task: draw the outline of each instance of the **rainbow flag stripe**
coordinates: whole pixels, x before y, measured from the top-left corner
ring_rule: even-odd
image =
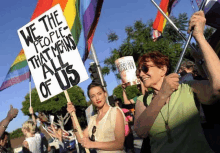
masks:
[[[99,19],[103,2],[103,0],[39,0],[32,16],[31,19],[32,20],[34,19],[57,4],[61,4],[60,5],[62,9],[68,25],[74,38],[76,44],[83,61],[84,62],[85,62],[88,56],[91,45],[97,24],[98,24]],[[23,49],[22,49],[19,54],[16,58],[14,62],[11,66],[1,87],[0,86],[0,91],[1,91],[13,85],[21,82],[29,78],[30,74],[29,69]]]
[[[158,37],[156,36],[161,36],[162,33],[167,21],[165,17],[164,19],[164,17],[160,12],[159,10],[157,14],[157,15],[154,21],[153,26],[154,31],[153,34],[153,39],[157,39]],[[167,16],[169,16],[173,7],[177,6],[175,5],[180,1],[178,0],[161,0],[160,5],[160,7]]]

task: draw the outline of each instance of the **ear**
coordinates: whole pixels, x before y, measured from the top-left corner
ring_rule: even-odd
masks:
[[[105,91],[104,90],[105,97],[108,98],[107,92]]]
[[[161,69],[161,75],[162,77],[166,75],[168,68],[167,70],[167,66],[163,65],[165,66],[163,66],[159,69]]]

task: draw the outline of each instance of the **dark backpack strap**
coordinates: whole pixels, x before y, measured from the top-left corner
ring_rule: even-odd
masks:
[[[147,102],[147,98],[149,94],[148,92],[145,92],[145,94],[143,98],[143,102],[146,107],[148,106]]]
[[[143,139],[143,143],[142,144],[140,153],[151,153],[150,139],[148,135],[147,137]],[[147,98],[149,94],[149,92],[146,92],[143,98],[143,102],[146,107],[148,107],[147,100]]]

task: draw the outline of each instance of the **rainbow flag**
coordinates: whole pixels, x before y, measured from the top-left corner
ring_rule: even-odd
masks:
[[[160,12],[159,10],[157,14],[157,15],[153,24],[153,39],[157,39],[160,35],[161,37],[161,35],[166,24],[166,20],[167,21],[164,17]],[[180,1],[178,0],[161,0],[160,5],[160,7],[167,16],[169,16],[173,7],[177,6],[175,5]]]
[[[32,16],[31,19],[32,20],[34,19],[57,4],[61,4],[60,5],[62,9],[68,25],[74,38],[76,44],[83,61],[84,63],[87,58],[90,50],[90,49],[93,38],[97,24],[99,20],[100,15],[103,2],[103,0],[39,0]],[[22,49],[19,54],[16,58],[14,62],[11,66],[1,87],[0,86],[0,91],[1,91],[13,85],[21,82],[29,78],[30,74],[29,69],[23,49]]]

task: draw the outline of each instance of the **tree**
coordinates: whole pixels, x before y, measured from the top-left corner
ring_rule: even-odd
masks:
[[[119,40],[118,39],[118,37],[115,32],[111,31],[108,35],[107,33],[108,39],[109,44],[111,42]]]
[[[117,69],[115,65],[115,60],[123,56],[133,56],[135,62],[137,63],[139,57],[145,53],[157,50],[169,57],[171,66],[171,72],[173,72],[178,61],[180,56],[180,54],[183,50],[183,45],[185,42],[170,24],[166,25],[161,39],[160,39],[153,43],[152,36],[152,27],[153,21],[149,20],[146,24],[139,20],[134,22],[133,26],[126,26],[125,30],[127,37],[119,47],[112,50],[111,52],[111,56],[104,60],[105,67],[102,69],[105,69],[104,74],[109,74],[109,71],[116,73]],[[186,37],[186,32],[188,28],[188,18],[186,13],[179,13],[178,17],[170,16],[171,19],[174,23],[183,33]],[[108,41],[111,42],[119,40],[115,33],[113,32],[108,35]],[[214,29],[206,28],[204,34],[206,38],[210,37],[214,31]],[[184,59],[194,60],[189,53],[192,48],[188,47]]]
[[[18,138],[22,136],[23,136],[23,132],[22,132],[21,128],[19,128],[10,133],[10,139]]]
[[[64,129],[64,125],[67,125],[68,122],[70,117],[66,110],[67,101],[65,97],[64,93],[60,93],[60,94],[53,97],[49,99],[44,102],[40,102],[40,101],[36,88],[34,88],[31,93],[31,102],[34,112],[43,112],[48,118],[50,114],[55,116],[55,122],[59,125]],[[85,126],[86,122],[85,114],[84,111],[87,107],[87,105],[86,98],[85,98],[83,90],[78,86],[73,86],[73,87],[67,90],[70,98],[76,108],[76,114],[79,118],[78,117],[80,124],[81,122],[81,126]],[[22,102],[22,109],[21,109],[24,114],[25,115],[29,115],[29,111],[28,110],[30,106],[29,101],[29,95],[28,93],[25,97],[25,101]]]
[[[105,69],[109,68],[112,72],[116,72],[115,60],[123,56],[132,56],[134,57],[134,61],[137,62],[139,57],[145,53],[156,50],[158,50],[167,55],[170,57],[172,65],[175,65],[182,50],[181,46],[182,45],[178,43],[174,43],[169,39],[161,39],[155,42],[153,42],[151,33],[152,31],[152,20],[150,20],[145,24],[140,20],[135,22],[133,26],[129,26],[125,28],[125,31],[127,35],[127,37],[119,47],[118,49],[113,49],[110,57],[105,59],[104,63],[106,64]],[[167,36],[169,32],[168,30],[167,34]]]
[[[132,99],[138,95],[141,95],[141,92],[138,90],[136,85],[132,85],[134,86],[128,86],[126,89],[127,98],[130,99]],[[114,95],[118,98],[120,98],[124,103],[123,96],[123,91],[121,85],[118,85],[118,86],[114,88],[113,92],[113,96]]]

